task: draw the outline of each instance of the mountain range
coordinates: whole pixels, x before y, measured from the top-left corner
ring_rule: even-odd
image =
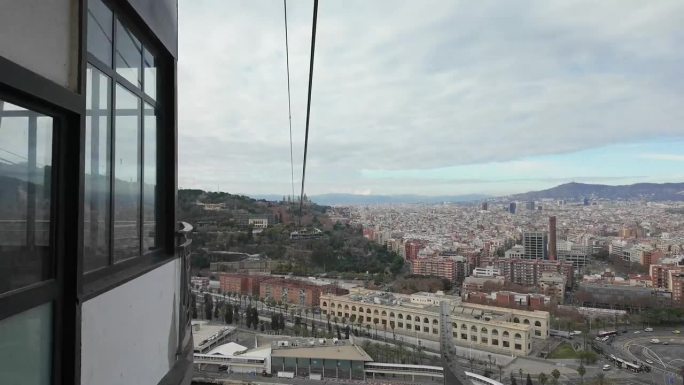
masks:
[[[577,183],[571,182],[548,189],[511,195],[506,197],[494,197],[482,194],[450,195],[431,196],[423,195],[369,195],[334,193],[309,196],[312,201],[321,205],[373,205],[396,204],[411,204],[422,203],[426,204],[475,202],[483,200],[498,200],[505,199],[525,201],[548,199],[567,200],[571,201],[575,200],[580,201],[585,198],[596,199],[625,200],[670,201],[684,201],[684,183],[643,183],[613,186],[609,185]],[[267,195],[252,195],[253,198],[276,201],[281,200],[283,196],[271,194]]]
[[[586,198],[595,199],[628,200],[669,201],[684,201],[684,183],[665,183],[661,184],[653,183],[640,183],[629,185],[619,185],[615,186],[607,185],[577,183],[573,182],[560,185],[549,189],[518,194],[509,197],[513,200],[520,200],[527,201],[543,199],[580,200]]]

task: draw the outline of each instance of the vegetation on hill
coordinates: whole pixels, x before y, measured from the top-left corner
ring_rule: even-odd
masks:
[[[352,278],[372,279],[376,283],[387,282],[403,269],[403,260],[399,255],[364,238],[360,228],[340,223],[333,223],[326,214],[328,207],[317,205],[307,201],[303,210],[300,227],[298,223],[298,205],[286,201],[274,202],[220,192],[216,193],[199,190],[179,190],[179,219],[194,224],[193,241],[193,259],[196,267],[204,268],[209,267],[210,255],[215,257],[217,251],[228,251],[263,255],[278,262],[274,273],[291,273],[301,275],[322,274]],[[324,232],[322,237],[308,240],[290,240],[290,233],[298,229],[316,227]],[[262,215],[270,218],[267,228],[260,232],[246,224],[245,217]],[[221,204],[220,209],[210,210],[204,208],[204,204]]]

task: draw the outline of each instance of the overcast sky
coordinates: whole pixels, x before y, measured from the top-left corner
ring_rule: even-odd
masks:
[[[322,0],[319,5],[306,186],[307,194],[335,192],[371,194],[504,194],[545,188],[569,181],[614,184],[684,180],[684,0],[635,1],[410,1]],[[181,0],[179,4],[179,94],[180,186],[249,194],[288,194],[291,190],[283,1]],[[304,138],[312,10],[312,1],[288,1],[295,181],[299,193]]]

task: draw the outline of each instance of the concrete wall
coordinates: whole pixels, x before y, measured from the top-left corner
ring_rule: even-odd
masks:
[[[76,0],[0,0],[0,55],[7,59],[28,69],[60,85],[75,91],[76,83],[78,43],[77,39],[78,29],[78,5]]]
[[[130,384],[157,384],[170,369],[174,363],[178,337],[178,307],[181,264],[178,258],[144,275],[84,303],[82,307],[82,339],[81,384],[111,385]]]

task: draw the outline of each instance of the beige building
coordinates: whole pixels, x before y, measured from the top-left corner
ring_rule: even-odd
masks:
[[[543,339],[548,338],[549,313],[541,311],[528,311],[465,303],[456,303],[451,300],[450,310],[451,332],[455,345],[500,353],[524,356],[531,352],[531,342],[532,338]],[[354,325],[368,326],[379,331],[391,332],[402,335],[438,341],[441,333],[440,308],[434,302],[422,303],[411,296],[404,296],[372,291],[359,291],[359,292],[341,296],[326,294],[320,296],[320,305],[322,312]]]

